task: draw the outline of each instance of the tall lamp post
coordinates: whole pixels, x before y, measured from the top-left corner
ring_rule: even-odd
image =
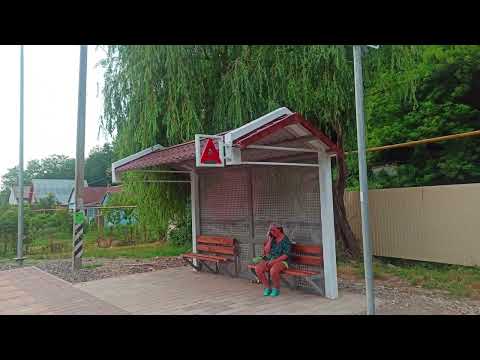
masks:
[[[373,280],[372,250],[370,234],[368,206],[368,179],[367,174],[365,137],[364,114],[364,94],[362,60],[362,47],[358,45],[353,45],[354,67],[355,95],[357,133],[358,155],[359,160],[360,194],[362,230],[364,264],[366,287],[367,315],[375,315],[374,285]],[[378,46],[369,45],[377,50]]]
[[[24,163],[24,101],[24,46],[21,44],[20,51],[20,124],[19,159],[18,186],[17,190],[18,208],[18,222],[17,245],[17,255],[15,259],[21,267],[24,259],[23,255],[24,221],[24,181],[23,177]]]

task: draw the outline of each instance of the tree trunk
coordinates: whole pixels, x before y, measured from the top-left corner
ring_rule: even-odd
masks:
[[[348,221],[346,212],[344,199],[346,184],[347,170],[345,160],[342,156],[337,156],[336,160],[337,162],[337,178],[335,182],[333,192],[335,223],[335,227],[337,238],[341,240],[345,249],[346,255],[354,257],[358,256],[360,252],[359,243],[354,234]],[[343,148],[343,135],[340,129],[337,133],[337,145],[341,148]]]

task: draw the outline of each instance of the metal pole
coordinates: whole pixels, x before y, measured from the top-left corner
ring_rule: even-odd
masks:
[[[15,260],[22,267],[24,258],[23,255],[24,222],[24,181],[23,177],[24,163],[24,96],[24,46],[21,44],[20,51],[20,132],[19,155],[18,191],[18,226],[17,249],[17,256]]]
[[[199,202],[199,177],[196,171],[194,170],[190,172],[191,196],[191,217],[192,225],[191,223],[192,229],[192,252],[195,253],[197,252],[197,237],[200,233]],[[193,259],[193,263],[197,267],[197,259]]]
[[[374,291],[372,264],[372,256],[368,210],[368,184],[366,158],[365,143],[364,112],[363,105],[364,105],[363,88],[362,59],[362,50],[359,45],[353,46],[354,64],[355,92],[356,115],[357,129],[358,154],[359,162],[360,188],[361,215],[362,221],[363,252],[366,287],[367,315],[375,315]]]
[[[81,257],[83,253],[83,237],[84,227],[83,218],[84,206],[83,202],[84,178],[84,157],[85,135],[86,92],[87,58],[87,45],[80,45],[80,52],[79,81],[78,106],[77,129],[75,171],[75,209],[73,226],[72,266],[74,271],[81,269]],[[78,214],[82,215],[79,217],[75,216]]]

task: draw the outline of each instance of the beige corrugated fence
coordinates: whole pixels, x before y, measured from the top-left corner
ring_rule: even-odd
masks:
[[[370,221],[374,255],[380,256],[419,260],[471,266],[480,264],[480,184],[462,184],[441,186],[369,190],[369,199]],[[348,217],[357,238],[361,240],[361,222],[359,196],[359,192],[347,192],[345,199]]]

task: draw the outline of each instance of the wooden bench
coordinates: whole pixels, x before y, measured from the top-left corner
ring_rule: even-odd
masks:
[[[312,286],[313,290],[323,296],[324,296],[324,285],[323,262],[323,252],[321,246],[292,244],[290,259],[289,264],[290,267],[281,273],[281,280],[291,289],[296,289],[299,287],[294,279],[293,283],[285,278],[302,277],[306,282]],[[295,265],[307,265],[322,268],[320,271],[306,270],[295,268]],[[258,279],[255,272],[255,265],[251,264],[248,267],[258,282]]]
[[[236,241],[234,238],[230,238],[218,236],[199,236],[197,239],[197,253],[191,253],[183,254],[182,257],[184,261],[200,272],[204,265],[211,273],[219,273],[219,266],[223,265],[224,270],[231,276],[238,276],[238,253]],[[233,261],[235,274],[231,273],[226,265],[230,265]],[[209,263],[215,264],[215,270],[210,267]],[[198,265],[194,264],[193,260],[197,260]]]

